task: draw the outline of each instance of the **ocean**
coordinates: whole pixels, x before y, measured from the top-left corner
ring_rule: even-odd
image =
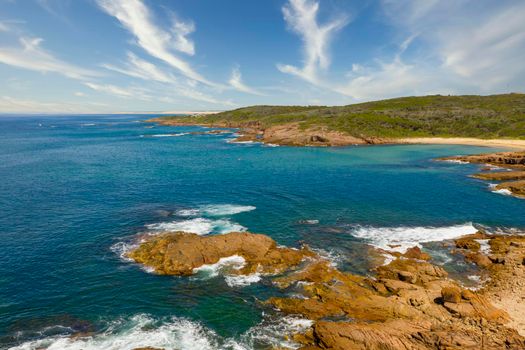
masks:
[[[368,245],[406,247],[418,244],[437,253],[435,259],[453,274],[468,273],[473,267],[443,251],[440,242],[483,227],[491,231],[525,228],[525,200],[491,192],[487,182],[467,177],[481,167],[433,160],[441,156],[480,153],[499,150],[472,146],[436,145],[402,145],[325,148],[272,147],[256,143],[231,143],[234,134],[189,134],[206,128],[153,126],[142,122],[148,116],[126,115],[95,116],[0,116],[0,349],[132,349],[143,346],[171,349],[266,349],[274,346],[297,347],[286,335],[308,327],[310,321],[282,315],[262,303],[266,298],[287,293],[274,287],[269,278],[234,279],[221,274],[220,266],[209,267],[190,277],[157,276],[125,258],[125,254],[133,245],[137,235],[179,229],[204,235],[246,230],[269,235],[281,245],[297,247],[305,243],[345,271],[370,274],[366,252]]]

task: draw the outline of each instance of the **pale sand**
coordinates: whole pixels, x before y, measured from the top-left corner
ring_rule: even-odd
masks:
[[[505,147],[510,148],[525,149],[525,140],[505,139],[488,139],[466,138],[406,138],[395,140],[400,143],[417,144],[447,144],[470,145],[492,147]]]

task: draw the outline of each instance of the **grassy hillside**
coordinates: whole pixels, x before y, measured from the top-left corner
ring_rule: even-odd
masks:
[[[333,130],[345,132],[350,135],[357,136],[394,138],[405,137],[461,137],[525,139],[525,94],[505,94],[488,96],[439,96],[407,97],[335,107],[315,106],[302,107],[298,106],[257,106],[247,107],[212,115],[188,117],[164,117],[160,119],[188,123],[218,125],[227,125],[233,127],[244,127],[251,126],[263,129],[271,126],[296,122],[303,128],[323,126]]]

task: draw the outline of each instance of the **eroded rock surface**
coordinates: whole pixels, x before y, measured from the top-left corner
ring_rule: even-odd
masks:
[[[520,334],[525,336],[525,236],[521,235],[490,235],[484,234],[483,237],[490,249],[484,254],[469,248],[464,249],[463,252],[467,259],[479,265],[488,276],[489,278],[484,288],[479,292],[485,296],[496,306],[506,310],[510,317],[510,321],[509,325],[516,329]],[[469,236],[462,238],[463,242],[469,240],[474,241],[479,240],[479,235],[477,236]],[[472,259],[472,254],[485,256],[485,259]],[[461,247],[466,247],[462,242]],[[458,240],[455,245],[458,246]]]
[[[243,256],[247,263],[239,273],[247,274],[256,271],[280,274],[272,279],[278,289],[295,291],[289,296],[271,298],[263,303],[289,315],[300,315],[314,321],[310,330],[293,338],[308,349],[525,349],[525,339],[518,331],[523,331],[524,309],[522,300],[525,277],[525,237],[496,236],[479,233],[456,240],[456,249],[468,256],[474,254],[487,257],[486,265],[480,264],[491,279],[481,291],[468,290],[450,278],[444,269],[429,262],[430,256],[417,248],[410,249],[404,254],[397,253],[389,264],[375,267],[374,276],[362,276],[340,271],[329,262],[307,249],[296,250],[277,246],[271,238],[260,234],[238,233],[203,237],[184,233],[170,233],[151,238],[130,254],[133,259],[154,268],[160,274],[192,275],[194,267],[216,263],[220,258],[235,255]]]
[[[206,264],[216,264],[220,259],[237,255],[243,257],[246,263],[239,273],[246,274],[254,272],[271,273],[278,273],[300,264],[304,257],[314,255],[306,248],[299,250],[277,246],[275,241],[266,235],[238,232],[221,235],[201,236],[192,233],[176,232],[153,237],[128,254],[130,258],[153,269],[159,274],[178,275],[190,275],[194,273],[194,269]]]
[[[525,168],[525,151],[519,151],[517,152],[504,152],[484,154],[475,155],[459,156],[450,157],[442,158],[442,160],[456,160],[471,163],[489,164],[492,165],[506,167]]]

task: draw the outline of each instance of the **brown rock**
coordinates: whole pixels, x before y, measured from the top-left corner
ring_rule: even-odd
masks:
[[[414,259],[423,260],[427,261],[431,259],[430,255],[426,253],[422,252],[420,248],[416,246],[416,247],[409,248],[403,255],[405,258],[409,258]]]
[[[468,261],[472,262],[480,267],[486,268],[492,264],[491,260],[485,255],[480,253],[469,253],[465,255],[465,259]]]
[[[445,303],[460,303],[461,301],[462,296],[462,292],[460,288],[456,287],[446,287],[441,290],[441,294],[442,298]]]
[[[192,275],[194,269],[205,264],[215,264],[222,258],[238,255],[245,259],[246,265],[239,273],[246,274],[258,271],[266,273],[278,273],[300,264],[304,257],[313,255],[308,249],[297,250],[278,247],[272,239],[264,235],[237,232],[222,235],[202,236],[187,233],[177,232],[153,237],[128,254],[133,259],[137,262],[153,268],[158,274],[179,275]]]

